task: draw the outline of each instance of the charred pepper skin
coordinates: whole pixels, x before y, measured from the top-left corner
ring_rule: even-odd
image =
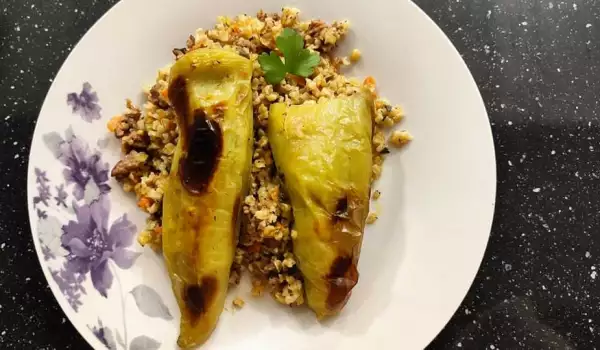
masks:
[[[179,58],[171,69],[168,98],[178,117],[179,137],[164,196],[163,209],[163,252],[175,296],[181,312],[179,347],[188,348],[203,344],[212,333],[223,310],[239,231],[242,200],[247,192],[251,163],[253,139],[252,95],[250,81],[252,74],[252,65],[251,61],[233,52],[221,49],[197,49]]]
[[[276,165],[285,180],[285,187],[290,197],[294,215],[294,225],[297,235],[293,242],[293,249],[298,261],[298,266],[304,278],[307,303],[319,319],[336,314],[344,307],[358,281],[357,267],[366,219],[369,211],[372,159],[372,129],[373,101],[370,93],[363,92],[354,96],[328,100],[317,103],[292,106],[281,104],[271,105],[268,134]]]

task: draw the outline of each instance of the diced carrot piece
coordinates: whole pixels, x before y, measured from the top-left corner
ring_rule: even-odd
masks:
[[[288,78],[295,81],[298,85],[298,86],[303,87],[306,85],[306,79],[303,77],[291,74],[288,74],[287,77]]]
[[[370,87],[374,88],[376,85],[376,81],[372,76],[368,76],[364,81],[363,84],[369,87]]]
[[[151,198],[147,197],[143,196],[145,197],[141,197],[137,204],[140,208],[144,209],[144,210],[149,208],[153,204],[153,200]]]
[[[118,126],[121,122],[123,120],[123,116],[119,115],[110,119],[108,123],[107,122],[107,127],[110,132],[115,132]]]
[[[163,123],[165,127],[165,129],[170,130],[174,130],[176,127],[176,123],[172,121],[167,119],[163,119]]]

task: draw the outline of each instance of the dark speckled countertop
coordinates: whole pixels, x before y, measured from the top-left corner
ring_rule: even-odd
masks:
[[[470,67],[487,106],[494,135],[498,165],[498,194],[495,219],[485,259],[470,292],[451,321],[431,345],[431,349],[461,348],[470,349],[593,349],[600,341],[600,199],[600,119],[598,113],[600,90],[600,3],[596,0],[416,0],[418,4],[432,17],[450,38]],[[87,345],[64,316],[47,286],[34,251],[29,230],[24,187],[28,150],[39,109],[54,76],[72,48],[86,31],[117,0],[1,0],[0,6],[0,131],[2,143],[0,183],[3,190],[0,205],[0,349],[87,349]]]

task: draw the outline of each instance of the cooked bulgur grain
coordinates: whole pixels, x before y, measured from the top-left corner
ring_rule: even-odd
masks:
[[[366,222],[367,224],[371,224],[375,223],[375,222],[378,218],[378,214],[374,212],[370,212],[367,217]]]
[[[382,193],[378,190],[375,190],[372,195],[372,199],[374,200],[378,200],[380,198],[381,194]]]
[[[200,48],[222,48],[234,50],[253,61],[254,67],[252,81],[255,132],[253,161],[250,192],[244,200],[243,211],[243,222],[230,279],[231,285],[239,282],[242,270],[248,270],[252,277],[252,295],[261,296],[266,287],[276,300],[287,305],[300,305],[304,303],[303,281],[291,246],[297,234],[290,226],[293,220],[292,210],[275,168],[266,130],[270,105],[279,101],[291,104],[314,103],[322,99],[355,94],[365,87],[375,95],[376,84],[374,77],[367,77],[363,82],[340,74],[339,68],[360,59],[360,51],[354,50],[349,58],[333,56],[331,52],[348,31],[348,21],[338,21],[328,24],[320,20],[300,21],[298,9],[284,8],[281,13],[268,14],[260,10],[256,17],[241,15],[234,18],[218,17],[215,27],[208,30],[199,29],[187,39],[185,47],[172,50],[176,61],[187,52]],[[162,198],[178,135],[175,114],[170,106],[166,95],[170,65],[159,70],[155,84],[144,89],[146,100],[142,110],[127,99],[125,112],[111,119],[107,128],[121,141],[124,158],[114,168],[112,174],[122,185],[125,191],[136,193],[139,208],[150,214],[145,228],[138,236],[139,243],[160,250],[162,233]],[[303,36],[307,48],[320,54],[322,60],[309,78],[288,75],[280,84],[274,86],[266,82],[257,58],[261,53],[276,50],[275,39],[284,28],[293,28]],[[383,158],[388,151],[383,130],[396,124],[402,119],[403,111],[383,99],[376,98],[375,107],[373,144],[374,152],[372,176],[375,181],[381,175]],[[243,307],[243,301],[236,299],[234,305]],[[374,221],[373,212],[366,221]]]
[[[390,137],[390,141],[394,146],[401,147],[405,145],[410,142],[413,138],[411,134],[408,131],[404,130],[395,130],[397,131],[393,131]]]
[[[351,51],[350,60],[353,62],[355,62],[359,60],[361,56],[361,54],[360,50],[356,49],[353,49],[352,53]]]
[[[242,298],[238,297],[236,297],[232,302],[232,306],[237,309],[240,309],[244,307],[245,306],[245,302]]]

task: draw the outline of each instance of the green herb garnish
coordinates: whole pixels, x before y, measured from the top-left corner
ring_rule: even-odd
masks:
[[[276,39],[276,44],[278,48],[284,56],[284,61],[273,51],[268,54],[264,53],[259,56],[258,60],[265,74],[266,81],[271,84],[278,84],[284,79],[287,73],[304,77],[308,77],[313,73],[314,67],[318,65],[320,61],[320,57],[318,53],[312,52],[304,47],[304,41],[301,35],[293,29],[285,28],[281,34]]]

